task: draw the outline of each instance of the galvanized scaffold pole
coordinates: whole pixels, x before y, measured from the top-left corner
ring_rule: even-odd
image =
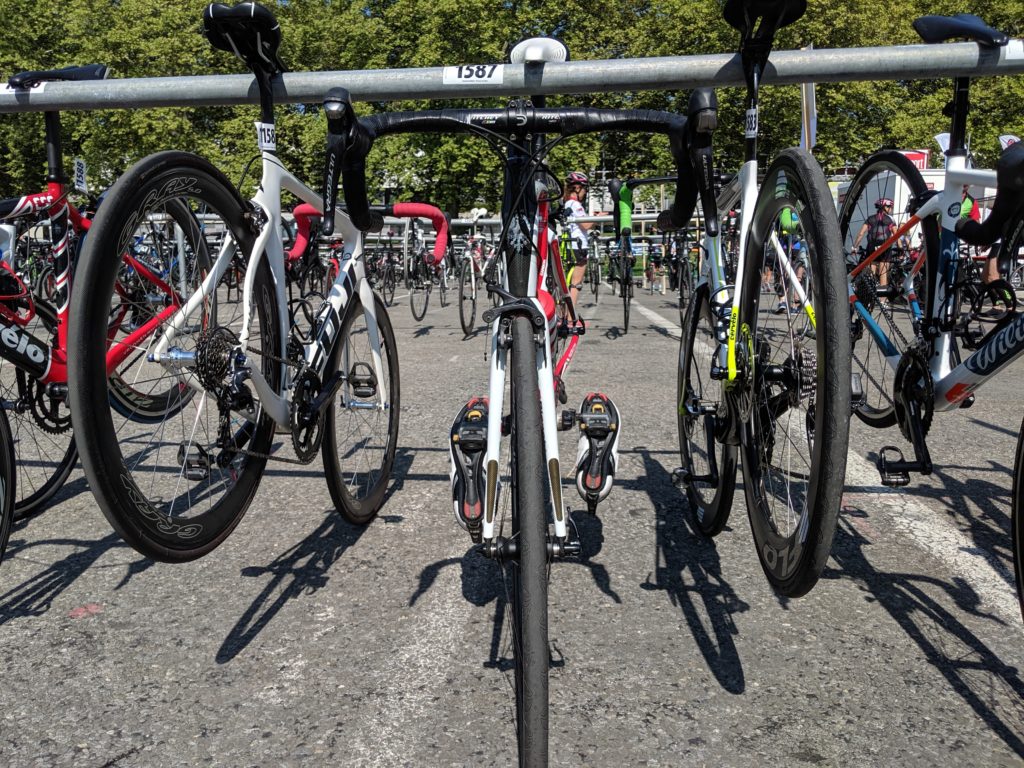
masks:
[[[286,73],[275,95],[280,103],[318,103],[330,87],[345,86],[355,100],[452,99],[522,95],[688,89],[699,86],[736,86],[744,84],[738,55],[707,55],[535,64],[499,65],[486,80],[453,81],[452,67],[405,69]],[[1015,38],[1003,48],[984,48],[972,43],[773,52],[762,81],[766,85],[873,80],[950,78],[956,76],[1011,75],[1024,73],[1024,41]],[[255,82],[251,75],[199,76],[120,79],[85,82],[52,82],[28,92],[0,91],[0,113],[54,110],[130,109],[259,103]]]

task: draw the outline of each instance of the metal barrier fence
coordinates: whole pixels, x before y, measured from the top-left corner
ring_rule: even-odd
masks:
[[[537,64],[498,64],[485,80],[459,81],[452,67],[376,70],[286,73],[277,85],[276,96],[281,103],[318,103],[330,87],[345,86],[355,100],[448,99],[539,94],[688,89],[702,85],[735,86],[744,84],[738,55],[715,54],[686,56]],[[773,52],[761,82],[770,85],[867,80],[946,78],[956,76],[1009,75],[1024,73],[1024,41],[1015,38],[1005,47],[993,49],[970,43]],[[0,89],[0,113],[54,110],[120,109],[245,104],[259,102],[255,81],[251,75],[200,76],[118,79],[87,82],[51,82],[26,93]]]

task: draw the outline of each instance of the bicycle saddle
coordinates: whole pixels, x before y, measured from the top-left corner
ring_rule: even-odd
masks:
[[[257,3],[246,2],[235,6],[229,6],[218,3],[209,4],[204,11],[203,32],[211,44],[216,48],[233,54],[243,61],[249,69],[263,71],[271,75],[287,71],[278,56],[282,36],[279,24],[271,11]]]
[[[15,89],[27,89],[45,81],[76,81],[99,80],[105,79],[108,73],[108,66],[100,64],[80,66],[73,66],[60,69],[37,71],[28,71],[16,74],[9,78],[8,85]]]
[[[1006,46],[1009,36],[990,27],[980,18],[971,14],[958,14],[950,17],[931,15],[921,17],[913,21],[912,25],[924,42],[931,44],[943,42],[955,38],[967,38],[981,45],[992,46]]]
[[[730,25],[742,33],[744,37],[753,30],[754,22],[759,18],[763,19],[761,26],[767,32],[769,28],[773,32],[798,20],[806,11],[806,0],[726,0],[723,10],[723,17]],[[761,29],[757,29],[759,37],[764,34]]]

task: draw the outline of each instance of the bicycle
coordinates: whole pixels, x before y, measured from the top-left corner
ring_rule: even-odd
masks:
[[[631,300],[634,288],[633,267],[635,260],[632,251],[632,204],[633,194],[632,187],[613,178],[609,183],[609,191],[613,201],[614,236],[618,243],[616,278],[619,284],[619,294],[623,303],[623,334],[628,333]]]
[[[231,534],[250,504],[269,460],[306,464],[321,455],[330,496],[339,513],[352,524],[369,523],[384,501],[395,455],[400,409],[398,355],[387,309],[366,282],[362,235],[340,211],[289,173],[276,154],[273,84],[285,69],[277,55],[281,31],[272,13],[253,2],[235,6],[209,5],[203,13],[204,32],[214,48],[236,54],[255,75],[261,105],[257,136],[263,178],[253,199],[247,202],[210,162],[191,153],[161,152],[135,163],[111,188],[94,221],[79,263],[70,337],[71,409],[86,477],[102,511],[116,531],[138,551],[159,561],[182,562],[208,554]],[[285,256],[279,232],[282,190],[322,212],[333,211],[320,225],[326,238],[337,228],[344,238],[338,272],[310,325],[301,313],[291,317],[285,293]],[[193,291],[180,303],[155,312],[145,301],[151,281],[142,273],[138,297],[118,291],[119,261],[109,256],[123,253],[134,232],[150,221],[164,221],[175,211],[188,213],[177,218],[179,249],[208,263]],[[133,373],[143,380],[166,382],[189,397],[171,417],[158,417],[143,430],[113,429],[105,369],[106,347],[134,358]],[[232,302],[222,281],[229,268],[241,269],[242,295]],[[277,427],[288,433],[295,458],[270,454]]]
[[[505,280],[504,271],[504,262],[498,258],[497,249],[489,248],[485,256],[481,240],[476,240],[468,243],[462,257],[459,272],[459,303],[460,323],[465,335],[470,337],[475,329],[475,321],[477,306],[477,295],[481,282],[503,286]],[[491,294],[495,307],[500,300],[498,294]]]
[[[600,287],[602,278],[601,273],[601,261],[598,252],[597,238],[595,236],[593,244],[590,251],[587,263],[585,280],[590,287],[595,303],[599,303],[599,299]]]
[[[559,360],[566,359],[586,327],[569,302],[566,306],[567,323],[559,320],[557,303],[545,288],[545,262],[556,265],[557,240],[548,229],[549,190],[558,186],[542,163],[545,155],[561,138],[546,140],[546,134],[623,130],[668,133],[679,172],[676,180],[679,209],[686,214],[687,200],[697,199],[688,147],[695,118],[644,110],[545,109],[541,97],[512,101],[507,109],[444,110],[377,115],[355,120],[346,91],[338,89],[329,92],[329,134],[333,153],[330,168],[340,168],[348,211],[358,228],[368,227],[364,160],[377,137],[400,132],[434,130],[482,135],[496,149],[504,164],[503,226],[498,249],[507,266],[507,284],[487,289],[501,297],[503,303],[483,314],[491,329],[489,398],[471,398],[452,426],[453,500],[457,518],[470,532],[482,554],[501,562],[511,613],[518,745],[521,765],[547,765],[548,699],[547,587],[549,564],[553,559],[577,553],[579,545],[563,506],[557,444],[556,392],[551,340],[560,334],[570,341]],[[577,491],[594,504],[609,492],[619,427],[617,413],[607,398],[592,395],[583,401],[592,407],[563,419],[563,426],[583,425],[582,434],[595,442],[577,466]],[[513,49],[513,61],[563,60],[567,52],[558,41],[526,40]],[[501,436],[509,435],[511,446],[505,484],[501,482]],[[555,280],[564,290],[564,275]],[[506,413],[506,382],[510,407]],[[512,494],[499,492],[508,485]]]
[[[410,279],[410,309],[415,320],[421,321],[426,313],[433,288],[437,285],[440,304],[447,307],[447,244],[440,237],[435,242],[432,252],[427,251],[425,245],[413,251]],[[446,229],[447,223],[444,214],[432,206],[426,206],[435,212],[432,216],[438,216]],[[435,226],[440,226],[435,219]]]
[[[13,510],[15,520],[42,511],[68,478],[78,458],[67,405],[67,339],[70,279],[79,242],[91,224],[88,218],[67,200],[71,191],[64,173],[59,112],[44,113],[47,154],[47,190],[0,201],[0,215],[12,244],[0,269],[0,357],[11,364],[0,368],[0,406],[9,418],[17,457],[17,496]],[[104,79],[108,69],[103,64],[53,70],[22,72],[9,78],[9,87],[24,90],[48,81]],[[143,396],[116,374],[124,360],[111,360],[112,395],[117,403],[127,403]],[[45,240],[39,239],[39,222],[45,217],[49,219]],[[142,403],[145,411],[156,407],[152,402]]]
[[[852,321],[858,327],[853,355],[874,360],[863,364],[873,373],[866,377],[863,420],[876,427],[897,425],[914,450],[914,458],[907,461],[897,446],[883,446],[876,463],[882,484],[892,487],[908,486],[911,473],[929,474],[934,470],[926,438],[935,414],[970,406],[979,388],[1024,352],[1024,314],[1016,311],[1012,285],[999,281],[990,295],[998,312],[994,327],[978,340],[962,316],[964,275],[974,269],[973,259],[962,254],[961,243],[985,248],[1002,238],[992,257],[1013,265],[1024,244],[1024,189],[1020,181],[1024,163],[1024,146],[1016,143],[1002,152],[994,171],[968,167],[966,143],[970,77],[956,77],[953,97],[945,111],[951,123],[942,192],[928,190],[915,166],[886,151],[875,154],[857,171],[843,206],[840,222],[847,239],[861,216],[879,199],[907,195],[908,202],[892,235],[858,264],[862,273],[902,238],[920,237],[921,251],[912,270],[925,288],[921,296],[909,276],[882,291],[854,278],[848,281]],[[923,16],[911,24],[928,45],[962,37],[990,49],[1007,45],[1009,37],[974,16],[963,14],[951,17]],[[1012,531],[1016,588],[1024,612],[1024,425],[1015,456],[1012,494]],[[996,188],[997,194],[988,218],[981,222],[960,218],[962,187]],[[909,305],[900,324],[892,321],[876,294],[884,298],[901,297]],[[961,362],[958,343],[975,350]]]
[[[702,273],[684,316],[677,383],[681,467],[675,479],[683,483],[696,530],[709,537],[725,529],[736,485],[737,457],[742,452],[746,504],[757,555],[769,584],[777,593],[793,598],[807,593],[817,581],[831,549],[843,490],[850,410],[849,323],[840,288],[844,281],[841,243],[831,195],[820,168],[807,151],[784,149],[770,165],[758,191],[758,90],[776,30],[799,19],[805,5],[729,0],[724,7],[725,20],[740,33],[740,53],[747,89],[745,161],[738,175],[715,197],[710,131],[704,133],[700,185],[705,234]],[[780,276],[784,299],[794,310],[781,315],[762,305],[762,266]],[[739,202],[737,268],[734,284],[728,280],[728,230],[723,224]],[[785,229],[794,227],[804,246],[802,262],[783,246]]]

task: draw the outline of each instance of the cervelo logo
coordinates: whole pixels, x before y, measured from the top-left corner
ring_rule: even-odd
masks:
[[[22,333],[13,326],[9,326],[0,331],[0,339],[8,348],[26,356],[30,360],[34,363],[39,364],[43,364],[46,359],[46,353],[41,347],[34,343],[30,335]]]
[[[55,198],[53,195],[46,193],[40,193],[42,194],[33,195],[29,197],[30,204],[34,210],[37,210],[48,207],[54,202]]]
[[[975,373],[986,376],[1007,361],[1009,357],[1017,353],[1024,344],[1024,315],[997,333],[994,338],[964,362],[965,367]]]

